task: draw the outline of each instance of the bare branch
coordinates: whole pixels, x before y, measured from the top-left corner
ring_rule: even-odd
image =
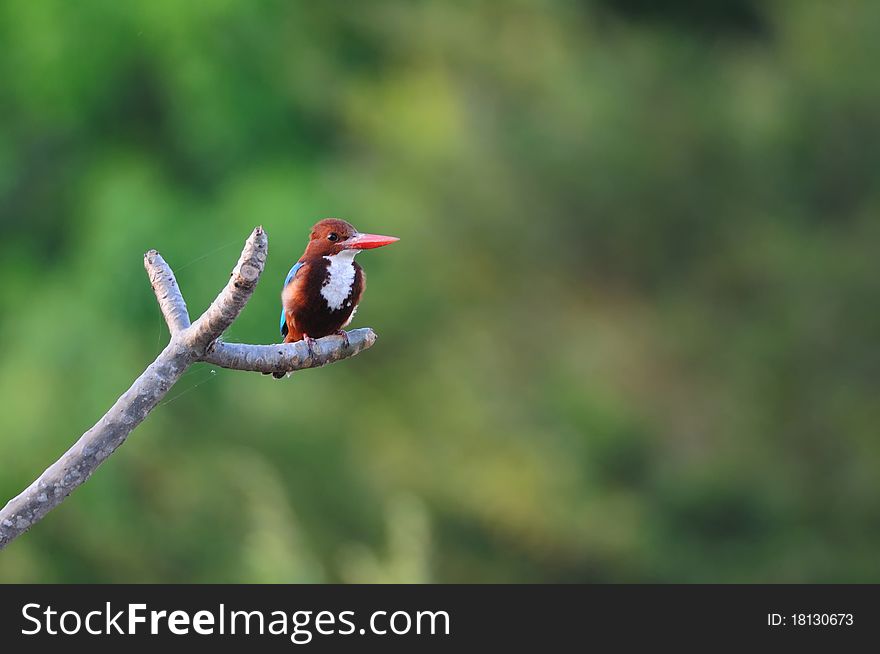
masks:
[[[189,327],[190,319],[186,305],[173,272],[170,267],[156,250],[151,250],[144,254],[144,265],[146,269],[161,310],[172,335]]]
[[[163,314],[172,334],[171,342],[100,420],[23,492],[8,502],[0,512],[0,550],[34,525],[88,478],[126,440],[128,436],[162,400],[191,363],[202,361],[230,369],[271,373],[285,373],[307,368],[322,366],[357,354],[375,344],[376,334],[368,328],[350,331],[348,348],[341,336],[329,336],[315,341],[312,355],[304,343],[261,345],[226,343],[218,339],[237,317],[251,296],[265,265],[268,243],[265,232],[258,226],[250,236],[226,286],[201,317],[190,325],[186,305],[171,269],[158,252],[151,250],[145,254],[145,266]]]
[[[256,227],[246,242],[240,258],[234,269],[226,286],[200,318],[195,321],[186,333],[187,344],[201,353],[210,343],[220,337],[238,316],[253,292],[264,268],[268,249],[268,239],[262,227]]]
[[[117,401],[110,410],[63,455],[23,492],[8,502],[0,512],[0,549],[41,519],[52,509],[62,502],[74,489],[86,481],[100,464],[122,444],[130,433],[162,399],[182,374],[192,360],[188,352],[178,343],[173,340],[161,354]]]
[[[361,328],[348,333],[349,347],[345,349],[342,336],[329,336],[316,340],[313,347],[314,359],[310,355],[307,347],[303,341],[292,343],[273,345],[255,345],[231,343],[216,341],[209,347],[207,353],[200,360],[220,367],[266,373],[287,373],[306,368],[323,366],[357,354],[373,345],[378,337],[370,328]]]

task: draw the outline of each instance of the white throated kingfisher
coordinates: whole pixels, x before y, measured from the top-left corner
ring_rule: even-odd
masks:
[[[344,329],[352,320],[365,288],[365,275],[361,267],[353,259],[362,250],[381,247],[400,240],[395,237],[361,233],[345,220],[329,218],[320,221],[313,226],[307,248],[299,260],[290,270],[285,280],[281,296],[282,304],[280,331],[285,343],[305,340],[311,352],[314,339],[333,334],[342,335],[348,347],[348,338]]]

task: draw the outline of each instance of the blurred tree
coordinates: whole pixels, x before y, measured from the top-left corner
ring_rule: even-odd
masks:
[[[139,269],[141,252],[157,246],[177,269],[192,311],[211,300],[214,280],[228,270],[229,241],[261,222],[273,238],[265,279],[231,337],[261,343],[276,339],[278,288],[315,218],[334,214],[403,237],[399,249],[369,261],[370,290],[355,322],[381,334],[376,348],[344,366],[282,382],[196,370],[186,379],[195,389],[157,411],[142,432],[51,518],[0,556],[0,581],[268,580],[272,568],[254,565],[259,550],[268,553],[284,579],[424,578],[421,565],[397,565],[393,533],[410,533],[412,515],[387,508],[400,496],[412,496],[424,515],[433,581],[878,581],[880,376],[877,244],[880,240],[880,81],[876,74],[880,4],[862,1],[663,3],[545,0],[457,2],[381,0],[358,12],[348,4],[233,0],[205,3],[0,2],[0,360],[0,496],[16,493],[119,393],[161,344],[161,325]],[[252,512],[236,481],[217,484],[242,450],[257,462],[241,468],[278,491],[278,511]],[[107,346],[119,354],[99,376],[77,375]],[[80,511],[99,521],[100,540],[74,530]],[[242,526],[256,520],[265,528],[257,541]],[[176,507],[168,498],[183,491],[189,503]],[[217,239],[193,253],[208,231]],[[170,448],[175,465],[158,465]]]

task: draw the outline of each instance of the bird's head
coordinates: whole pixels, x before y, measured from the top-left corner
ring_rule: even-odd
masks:
[[[378,248],[400,240],[395,237],[360,233],[349,223],[340,219],[328,218],[320,221],[313,226],[310,236],[310,240],[305,255],[317,257],[335,255],[347,250],[354,251],[353,254],[360,250]]]

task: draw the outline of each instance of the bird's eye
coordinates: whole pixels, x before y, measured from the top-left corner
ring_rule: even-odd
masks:
[[[335,232],[331,232],[328,236],[327,238],[332,242],[334,242],[338,241],[339,237]]]

